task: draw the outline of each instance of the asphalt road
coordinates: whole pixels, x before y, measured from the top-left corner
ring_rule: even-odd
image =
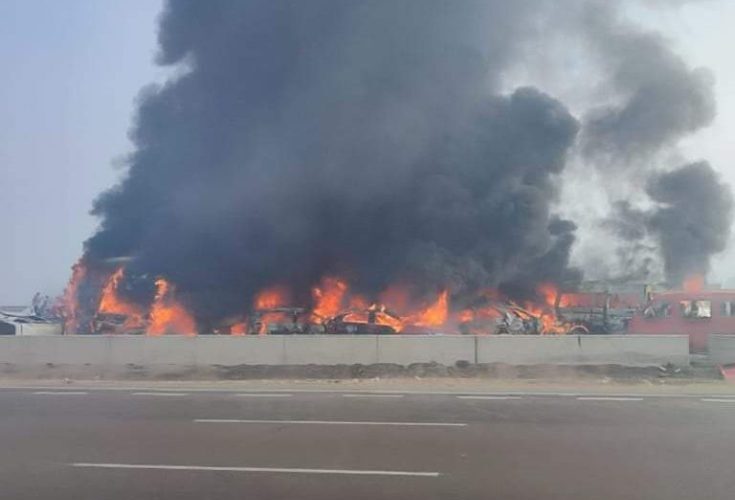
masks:
[[[0,389],[0,498],[72,500],[165,499],[315,499],[577,499],[732,499],[735,494],[735,397],[692,397],[532,395],[462,397],[454,394],[286,392],[259,393],[134,390]]]

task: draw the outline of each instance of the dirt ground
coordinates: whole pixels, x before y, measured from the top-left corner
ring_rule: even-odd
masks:
[[[473,364],[461,362],[451,366],[434,363],[420,363],[404,366],[391,364],[353,365],[248,365],[177,368],[162,366],[103,366],[87,365],[83,366],[47,365],[21,369],[10,364],[0,365],[0,381],[67,380],[110,381],[192,381],[213,382],[217,381],[304,380],[334,384],[349,382],[404,380],[417,381],[429,379],[446,383],[463,382],[483,384],[501,381],[533,384],[553,381],[604,384],[667,385],[673,386],[703,383],[722,382],[723,378],[717,366],[706,363],[697,363],[684,367],[673,366],[629,367],[617,365],[541,365],[519,366],[500,364]]]

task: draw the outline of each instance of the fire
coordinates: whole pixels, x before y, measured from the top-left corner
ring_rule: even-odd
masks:
[[[392,310],[402,314],[406,314],[410,311],[411,307],[410,308],[411,299],[408,286],[395,284],[389,287],[379,295],[379,300],[381,304],[388,304]]]
[[[703,290],[705,285],[705,279],[704,275],[700,274],[692,274],[687,276],[684,280],[682,287],[685,292],[692,293],[697,293]]]
[[[572,325],[559,322],[555,308],[569,300],[552,283],[543,283],[537,287],[535,298],[517,304],[497,289],[485,289],[461,298],[469,307],[451,309],[449,288],[442,290],[428,302],[419,301],[408,284],[396,283],[373,295],[355,294],[350,288],[347,280],[338,276],[326,275],[311,287],[311,308],[306,304],[294,303],[290,289],[281,284],[267,287],[256,293],[249,307],[242,311],[248,319],[239,316],[238,323],[214,325],[213,332],[228,332],[232,335],[279,333],[413,333],[436,332],[449,333],[455,331],[479,334],[502,333],[530,333],[553,334],[565,333]],[[196,334],[197,325],[192,315],[177,298],[175,286],[162,277],[155,281],[156,293],[153,302],[147,307],[126,299],[121,288],[126,276],[124,266],[112,272],[99,270],[92,272],[81,261],[74,266],[72,276],[63,298],[67,331],[75,331],[80,327],[79,288],[81,283],[90,282],[99,293],[96,311],[99,315],[90,325],[95,332],[112,325],[113,331],[145,330],[148,335],[160,335],[168,333]],[[360,324],[377,326],[362,328]]]
[[[559,302],[559,307],[564,308],[573,307],[596,306],[595,297],[588,294],[587,295],[578,293],[565,293],[560,296]]]
[[[457,318],[460,323],[464,323],[468,322],[473,321],[475,317],[475,312],[470,309],[466,309],[461,311],[458,313]]]
[[[259,311],[286,307],[290,301],[290,294],[288,289],[284,286],[276,285],[263,290],[256,295],[253,305],[255,310]],[[261,314],[255,323],[255,331],[260,335],[265,335],[268,331],[268,325],[274,323],[282,323],[288,321],[288,315],[284,312],[272,311]]]
[[[157,290],[153,304],[150,313],[150,324],[147,330],[148,335],[160,335],[168,333],[196,334],[196,324],[193,318],[188,312],[175,298],[175,287],[163,278],[158,278],[155,282]]]
[[[289,294],[287,289],[282,286],[273,286],[262,291],[255,297],[254,305],[256,309],[269,309],[286,306],[289,301]]]
[[[255,331],[260,335],[264,335],[268,333],[268,326],[272,324],[281,324],[285,323],[289,321],[289,315],[284,312],[269,312],[261,315],[258,321],[256,321],[255,327]]]
[[[352,309],[368,309],[370,305],[369,301],[361,295],[351,295],[349,302],[349,307]]]
[[[447,322],[449,302],[448,298],[448,290],[443,290],[435,301],[427,307],[416,314],[408,318],[407,322],[413,326],[426,327],[438,327],[443,325]]]
[[[396,333],[400,333],[405,326],[402,320],[388,311],[385,306],[379,306],[375,303],[366,308],[361,308],[352,310],[345,315],[343,319],[345,322],[352,323],[372,324],[388,326],[392,328]]]
[[[239,323],[235,324],[230,327],[230,335],[236,336],[247,335],[248,329],[247,320]]]
[[[76,333],[80,326],[78,293],[80,285],[85,279],[87,274],[87,269],[83,261],[79,260],[72,268],[72,275],[64,291],[61,301],[64,320],[64,333]]]
[[[312,297],[315,305],[312,311],[312,320],[320,324],[326,318],[334,316],[341,310],[343,300],[348,288],[346,283],[338,278],[330,277],[325,277],[322,281],[319,287],[312,287]]]
[[[399,318],[388,313],[385,306],[377,307],[377,305],[372,305],[369,311],[374,318],[374,323],[391,327],[399,334],[405,327],[403,321]]]
[[[548,283],[541,283],[535,290],[536,299],[524,301],[521,305],[504,296],[498,289],[486,289],[478,293],[478,298],[482,299],[483,305],[458,311],[452,316],[456,322],[462,326],[462,330],[467,333],[480,334],[492,333],[494,327],[504,333],[522,333],[529,332],[541,334],[562,334],[567,332],[571,325],[559,322],[556,313],[556,305],[559,294],[558,288],[554,284]]]
[[[541,326],[540,334],[565,334],[569,326],[559,323],[556,314],[557,301],[561,304],[561,299],[559,290],[554,284],[548,283],[542,283],[536,287],[537,294],[544,298],[544,303],[540,308],[538,304],[527,304],[526,309],[539,319]]]
[[[536,287],[537,294],[543,297],[545,304],[549,306],[554,307],[556,303],[557,297],[559,293],[555,285],[548,283],[542,283]]]
[[[118,314],[125,315],[126,319],[123,327],[127,329],[139,328],[143,323],[144,312],[140,307],[119,297],[118,290],[120,283],[124,276],[124,269],[121,267],[114,272],[108,279],[102,291],[100,302],[98,308],[98,313]]]

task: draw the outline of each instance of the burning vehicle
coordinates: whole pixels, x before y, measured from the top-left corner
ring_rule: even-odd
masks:
[[[298,307],[275,307],[273,308],[255,310],[250,319],[247,330],[259,335],[270,334],[305,334],[312,333],[313,326],[305,319],[306,309]]]
[[[621,286],[612,286],[606,283],[591,282],[585,284],[577,290],[569,292],[560,291],[554,300],[554,308],[560,321],[574,325],[575,333],[610,334],[617,334],[626,333],[629,328],[629,324],[636,312],[644,302],[646,285],[634,283]]]
[[[465,334],[544,334],[542,319],[517,305],[510,303],[496,303],[476,311],[466,312],[464,319],[460,325],[460,332]]]
[[[546,284],[534,292],[534,297],[521,305],[497,290],[482,290],[468,306],[460,301],[453,307],[452,296],[448,290],[439,291],[434,297],[421,301],[413,300],[407,287],[393,286],[372,300],[351,290],[346,279],[326,277],[311,289],[310,299],[301,305],[294,299],[288,287],[280,285],[268,287],[257,294],[251,306],[237,317],[210,324],[208,328],[198,324],[173,285],[164,279],[129,278],[127,283],[125,267],[93,269],[77,268],[75,276],[85,276],[87,288],[95,282],[98,289],[90,294],[97,302],[87,302],[86,309],[73,300],[67,309],[66,321],[69,328],[78,328],[82,333],[99,334],[221,334],[244,335],[373,334],[546,334],[589,333],[582,318],[562,316],[562,312],[568,315],[569,311],[559,307],[559,294],[554,286]],[[147,296],[129,289],[129,283],[148,290],[148,304],[137,302],[135,296]]]
[[[388,310],[383,306],[379,307],[374,304],[366,309],[354,309],[342,312],[328,319],[324,323],[324,332],[330,334],[372,334],[376,335],[395,334],[400,332],[403,328],[403,324],[401,318],[396,314]]]
[[[556,290],[574,291],[583,278],[584,262],[574,262],[572,250],[582,230],[571,219],[565,187],[571,157],[582,167],[646,165],[611,203],[603,222],[612,240],[611,255],[622,249],[619,272],[628,277],[654,252],[668,283],[689,272],[708,272],[710,257],[725,248],[732,220],[732,195],[706,161],[667,166],[648,160],[713,119],[709,84],[657,39],[626,29],[581,30],[580,36],[610,35],[614,42],[578,44],[596,58],[621,101],[579,113],[537,85],[506,86],[506,77],[522,44],[518,38],[536,30],[516,29],[500,15],[507,12],[504,2],[468,2],[451,9],[439,3],[416,2],[402,10],[387,1],[375,15],[366,15],[358,1],[335,10],[309,1],[274,9],[269,2],[195,3],[186,8],[174,2],[162,14],[158,61],[177,76],[142,93],[131,129],[132,149],[119,183],[98,196],[91,211],[99,220],[98,230],[87,240],[64,295],[64,330],[75,333],[207,334],[410,333],[544,334],[618,332],[630,321],[631,308],[603,294],[578,303]],[[632,62],[606,51],[623,45],[628,36],[636,48]],[[621,177],[619,168],[595,168],[603,182]]]

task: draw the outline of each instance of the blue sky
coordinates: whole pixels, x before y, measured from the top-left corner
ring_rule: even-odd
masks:
[[[27,303],[34,291],[60,292],[69,274],[69,268],[81,253],[82,243],[95,228],[96,221],[88,215],[92,200],[102,189],[113,184],[122,172],[114,167],[115,160],[131,148],[127,137],[137,93],[144,84],[161,78],[161,70],[154,65],[156,24],[161,2],[149,0],[69,0],[0,0],[0,99],[0,184],[3,188],[0,202],[0,304]]]
[[[82,242],[93,232],[97,222],[88,214],[93,199],[104,189],[114,184],[123,172],[114,166],[131,147],[126,135],[130,126],[136,96],[143,85],[165,79],[166,72],[154,64],[156,45],[156,19],[162,3],[156,0],[0,0],[0,120],[0,280],[0,305],[26,304],[34,292],[60,293],[69,275],[69,268],[82,252]],[[719,115],[713,126],[684,141],[682,153],[691,158],[708,158],[728,182],[735,186],[735,140],[735,58],[731,52],[735,44],[735,0],[709,0],[668,11],[656,9],[631,9],[631,16],[669,36],[690,64],[709,67],[715,75]],[[735,277],[735,244],[716,260],[716,270],[725,280]]]

